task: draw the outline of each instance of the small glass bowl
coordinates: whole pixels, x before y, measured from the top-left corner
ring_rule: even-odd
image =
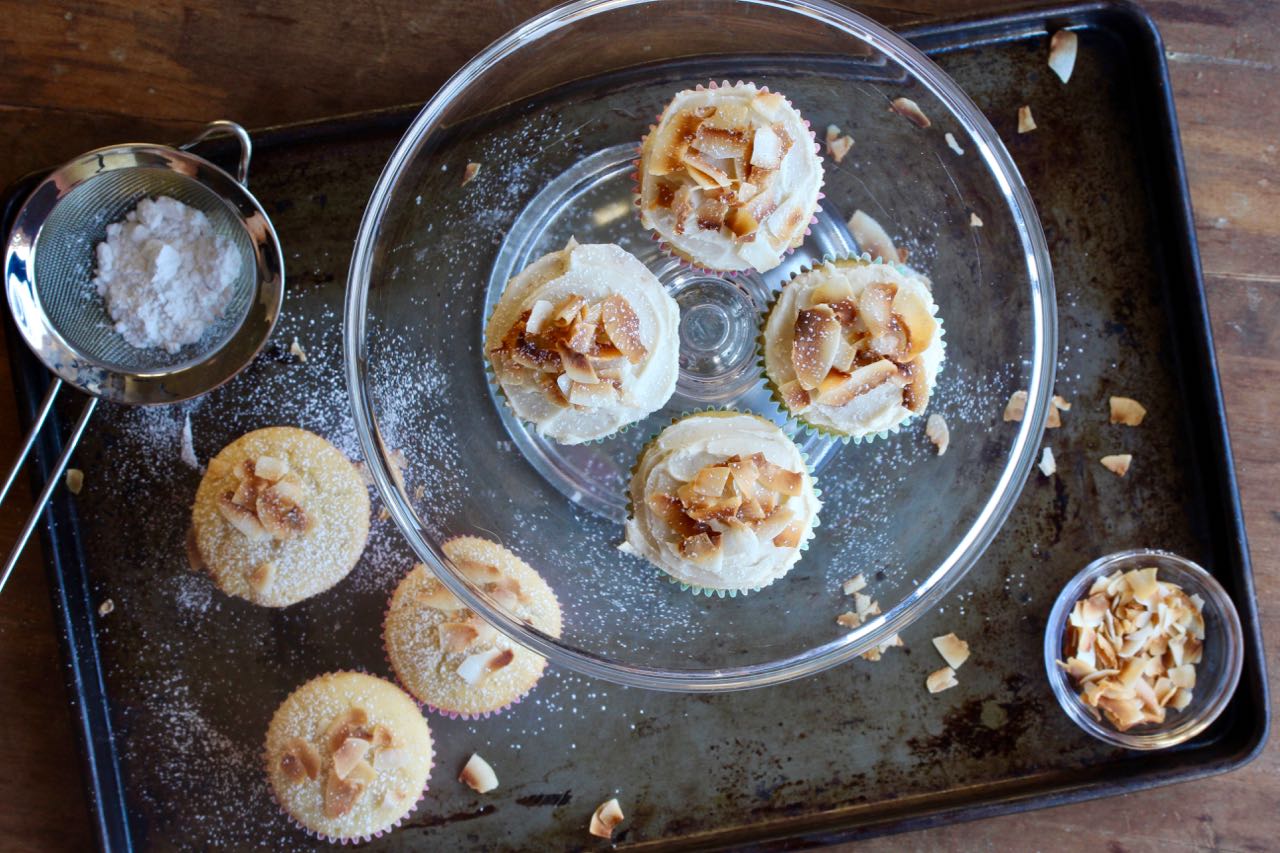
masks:
[[[1243,634],[1236,608],[1221,585],[1203,567],[1171,552],[1147,549],[1133,549],[1104,556],[1090,563],[1067,584],[1059,595],[1050,614],[1044,640],[1044,661],[1051,688],[1066,714],[1083,730],[1108,744],[1136,750],[1156,750],[1182,744],[1205,730],[1221,714],[1236,689],[1243,663]],[[1063,642],[1070,614],[1076,601],[1083,599],[1096,579],[1118,572],[1155,566],[1158,579],[1179,585],[1188,595],[1198,594],[1204,601],[1205,638],[1201,662],[1196,665],[1196,682],[1192,701],[1183,711],[1169,711],[1163,724],[1143,724],[1123,733],[1117,730],[1104,719],[1096,720],[1079,698],[1071,677],[1055,663],[1064,659]]]

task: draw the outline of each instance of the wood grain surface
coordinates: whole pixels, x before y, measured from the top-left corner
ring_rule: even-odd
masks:
[[[229,0],[53,2],[0,1],[0,185],[99,145],[130,140],[177,140],[212,118],[232,118],[251,128],[425,100],[449,74],[494,38],[551,3],[534,0],[370,0],[360,4],[323,0]],[[1280,497],[1280,322],[1280,3],[1260,0],[1151,0],[1143,4],[1158,22],[1166,43],[1186,158],[1271,671],[1280,671]],[[84,850],[93,844],[41,555],[31,546],[0,601],[0,709],[7,731],[0,741],[0,849]],[[864,842],[858,850],[953,849],[1265,850],[1280,846],[1280,746],[1275,738],[1261,758],[1235,774],[1128,796]],[[892,27],[978,11],[970,0],[913,0],[909,3],[855,3],[858,8]],[[7,358],[0,353],[0,452],[7,458],[20,442]],[[12,541],[31,504],[23,482],[23,493],[0,513],[0,545]]]

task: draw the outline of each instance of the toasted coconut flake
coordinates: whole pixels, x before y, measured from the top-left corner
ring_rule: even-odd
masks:
[[[1012,394],[1004,410],[1003,419],[1006,422],[1013,421],[1020,422],[1024,419],[1028,393],[1022,389]]]
[[[877,602],[868,595],[858,592],[854,593],[855,605],[855,610],[858,616],[865,621],[869,616],[880,615],[881,610]]]
[[[1059,395],[1054,395],[1052,398],[1052,403],[1053,407],[1060,411],[1066,412],[1071,410],[1072,404],[1064,398]]]
[[[822,404],[837,407],[846,405],[854,399],[875,389],[899,376],[898,367],[889,359],[881,359],[857,368],[852,374],[846,375],[833,371],[818,388],[817,401]]]
[[[478,639],[479,634],[476,628],[467,623],[444,622],[439,624],[437,628],[441,647],[446,653],[458,653],[464,651]]]
[[[710,558],[720,551],[720,534],[713,532],[700,532],[682,540],[680,547],[680,554],[690,560],[696,562]]]
[[[749,163],[754,168],[769,170],[775,170],[780,168],[783,155],[782,139],[771,126],[762,126],[755,130]]]
[[[97,610],[99,616],[106,616],[113,612],[115,608],[115,604],[112,598],[107,598],[102,601]]]
[[[867,252],[873,259],[880,258],[887,261],[897,260],[898,255],[894,243],[880,223],[858,208],[846,223],[860,251]]]
[[[929,415],[926,424],[925,433],[928,439],[935,444],[938,456],[944,455],[949,447],[949,429],[943,417],[937,413]]]
[[[363,708],[352,706],[338,715],[331,721],[324,734],[324,740],[330,753],[336,752],[349,737],[363,737],[367,734],[368,714]]]
[[[256,503],[257,518],[263,528],[276,540],[287,540],[304,534],[310,531],[314,525],[314,519],[303,507],[304,496],[302,487],[292,480],[283,479],[263,489],[259,494]]]
[[[975,228],[979,227],[983,227],[984,224],[982,219],[975,213],[971,212],[970,215],[970,226]]]
[[[621,296],[614,294],[607,298],[602,305],[601,317],[606,333],[611,341],[632,364],[642,361],[647,353],[640,336],[640,321],[629,303]]]
[[[1110,423],[1136,427],[1142,423],[1147,413],[1146,409],[1137,401],[1131,398],[1110,396]]]
[[[415,600],[420,605],[445,612],[453,612],[464,609],[466,605],[450,591],[438,582],[433,582],[432,586],[418,591],[415,595]]]
[[[354,779],[341,779],[332,767],[324,783],[323,800],[323,812],[326,817],[332,819],[340,818],[349,813],[365,790],[366,785]]]
[[[361,762],[371,747],[371,743],[365,739],[353,737],[347,737],[333,754],[333,769],[338,778],[345,780],[358,763]]]
[[[958,685],[954,670],[949,665],[933,672],[928,675],[926,681],[926,686],[930,694],[935,694],[954,687]]]
[[[950,132],[945,132],[944,139],[949,148],[959,156],[964,156],[964,150],[958,143],[954,135]]]
[[[857,628],[862,624],[862,620],[854,611],[848,611],[837,616],[836,621],[838,625],[852,630]]]
[[[269,456],[260,456],[255,461],[255,475],[272,483],[278,482],[288,474],[290,469],[287,460]]]
[[[569,392],[566,396],[571,404],[587,408],[597,408],[617,402],[619,398],[619,390],[610,382],[599,382],[589,385],[575,381],[571,384]]]
[[[1038,466],[1040,470],[1045,477],[1052,477],[1056,472],[1056,461],[1050,447],[1045,446],[1042,452],[1042,456]]]
[[[583,354],[575,352],[562,344],[557,344],[557,351],[560,357],[564,374],[573,382],[584,384],[596,384],[599,379],[589,358]]]
[[[495,648],[470,655],[462,661],[457,670],[457,674],[467,683],[472,686],[478,686],[494,672],[510,663],[513,658],[512,650]]]
[[[241,505],[234,500],[234,493],[228,491],[219,496],[217,506],[220,514],[236,529],[251,541],[261,541],[271,538],[271,534],[261,524],[254,510]]]
[[[527,334],[536,336],[544,333],[554,321],[555,307],[549,300],[537,300],[530,309],[525,328]]]
[[[953,632],[949,634],[933,638],[932,643],[945,661],[953,670],[958,670],[971,654],[968,643],[960,639]]]
[[[839,164],[849,152],[854,144],[854,140],[849,135],[839,135],[838,128],[832,126],[828,129],[827,148],[828,153],[835,163]],[[830,134],[834,127],[838,134],[833,138]]]
[[[842,591],[847,595],[852,595],[866,588],[867,582],[864,575],[860,573],[849,580],[845,581],[842,585]]]
[[[838,351],[841,338],[841,326],[829,305],[821,304],[809,309],[802,309],[798,313],[795,325],[791,359],[800,386],[807,391],[817,388],[830,371]]]
[[[280,769],[287,780],[293,783],[298,783],[306,779],[313,780],[317,778],[321,765],[321,758],[315,747],[305,740],[299,737],[294,737],[286,746],[280,760]]]
[[[1051,38],[1048,65],[1064,84],[1068,83],[1073,71],[1077,55],[1078,37],[1076,33],[1068,30],[1061,30],[1054,33]]]
[[[268,591],[273,584],[277,573],[275,564],[269,560],[260,563],[247,573],[246,577],[250,587],[254,593],[261,595]]]
[[[65,472],[65,484],[68,490],[74,495],[80,494],[84,481],[84,474],[82,470],[75,468],[67,468]]]
[[[788,470],[772,463],[765,459],[762,454],[756,454],[753,460],[760,476],[760,481],[770,489],[781,494],[789,496],[799,496],[803,490],[804,479],[801,473]]]
[[[1118,454],[1105,456],[1100,460],[1102,465],[1110,471],[1120,477],[1126,476],[1131,464],[1132,458],[1132,454]]]
[[[798,548],[803,540],[804,525],[797,521],[789,524],[780,532],[771,539],[772,543],[775,547],[787,549],[791,549]]]
[[[692,482],[693,490],[700,495],[711,496],[718,496],[722,495],[732,472],[728,467],[709,465],[699,471]]]
[[[1031,110],[1028,105],[1023,105],[1018,108],[1018,114],[1017,133],[1024,134],[1035,130],[1037,126],[1032,116]]]
[[[308,359],[305,351],[301,345],[296,335],[294,337],[290,345],[290,354],[296,358],[301,363],[306,363]]]
[[[465,165],[461,186],[465,186],[475,179],[481,167],[480,163],[472,162]]]
[[[900,97],[893,100],[890,106],[891,111],[903,116],[922,129],[926,129],[931,126],[931,122],[915,101],[904,97]]]
[[[625,818],[617,799],[613,798],[599,805],[592,815],[589,826],[590,835],[607,839],[612,839],[614,830]]]
[[[496,789],[499,785],[496,774],[490,765],[478,754],[473,753],[461,771],[458,780],[471,788],[478,793],[484,794]]]

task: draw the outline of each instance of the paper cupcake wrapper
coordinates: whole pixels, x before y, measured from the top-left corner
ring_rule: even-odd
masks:
[[[418,809],[429,790],[429,782],[435,767],[434,733],[433,733],[427,775],[422,788],[414,802],[393,822],[384,827],[369,833],[350,836],[332,836],[307,826],[289,811],[279,797],[270,780],[269,757],[264,746],[262,756],[263,770],[267,777],[267,786],[277,807],[290,824],[308,836],[332,845],[344,845],[365,843],[388,834],[402,825],[404,821]],[[314,677],[318,678],[346,673],[355,673],[381,678],[362,669],[334,670]],[[406,694],[413,700],[413,694],[406,690]]]
[[[757,340],[757,363],[763,376],[772,401],[780,413],[801,428],[808,434],[838,440],[845,444],[868,444],[877,439],[886,439],[924,413],[910,412],[898,422],[884,429],[853,434],[842,432],[828,426],[811,423],[800,414],[792,412],[786,404],[780,390],[766,368],[766,331],[769,319],[785,288],[799,276],[812,271],[815,267],[801,266],[775,294],[764,314]],[[856,257],[825,255],[817,265],[829,263],[853,263],[863,265],[885,265],[904,275],[919,275],[914,271],[900,263],[886,261],[878,256],[874,261],[866,251]],[[942,355],[935,376],[935,384],[946,365],[945,351],[946,345],[944,324],[942,318],[934,314],[938,326],[937,333]]]
[[[708,266],[672,244],[660,234],[653,230],[652,236],[662,252],[685,267],[702,274],[732,278],[738,275],[758,271],[752,265],[739,269],[722,269]],[[822,191],[825,181],[825,173],[821,170],[822,149],[808,120],[801,115],[803,126],[809,131],[814,153],[819,162],[819,183],[808,222],[809,227],[817,223],[821,207],[819,203],[826,196]],[[632,174],[634,204],[639,217],[642,204],[641,180],[643,148],[648,137],[658,126],[654,123],[643,137],[637,151]],[[739,80],[732,84],[727,80],[720,81],[710,80],[707,85],[697,84],[693,91],[729,89],[756,85]],[[803,238],[799,238],[779,255],[779,265],[803,243]],[[800,116],[800,111],[783,95],[784,101]],[[660,123],[666,111],[666,107],[656,116],[655,121]],[[766,93],[770,91],[767,86],[756,86],[757,92]],[[812,228],[806,227],[802,237],[810,236]]]
[[[384,658],[396,684],[409,695],[420,708],[449,719],[459,719],[469,721],[476,721],[498,716],[528,697],[546,672],[547,662],[543,657],[543,666],[534,682],[525,690],[504,704],[490,710],[474,712],[464,712],[441,707],[418,695],[406,681],[394,663],[387,640],[386,626],[395,592],[394,588],[384,608],[382,642]],[[563,612],[558,598],[552,589],[551,594],[556,603],[557,608]]]
[[[771,421],[757,414],[728,407],[710,406],[686,411],[670,419],[669,423],[654,434],[638,453],[628,478],[626,512],[629,519],[634,517],[635,511],[631,490],[631,483],[634,479],[640,463],[658,438],[666,428],[692,416],[713,414],[748,415],[759,419],[776,427]],[[707,587],[682,581],[642,556],[636,555],[651,565],[659,578],[696,596],[724,598],[734,598],[763,590],[782,578],[794,568],[794,563],[787,567],[787,571],[764,584],[750,587],[721,588]],[[815,535],[816,528],[820,525],[820,513],[814,516],[798,549],[804,553]],[[821,491],[816,482],[816,476],[807,454],[797,446],[797,450],[800,454],[808,472],[815,497],[821,498]]]

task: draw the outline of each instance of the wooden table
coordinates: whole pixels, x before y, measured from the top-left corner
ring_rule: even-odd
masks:
[[[250,128],[424,100],[456,68],[503,32],[550,4],[539,0],[441,1],[375,0],[357,5],[329,0],[281,0],[270,4],[237,0],[47,2],[0,1],[0,185],[99,145],[128,140],[179,140],[210,118],[234,118]],[[1194,201],[1202,257],[1272,672],[1280,671],[1280,503],[1274,490],[1280,474],[1280,131],[1280,3],[1249,0],[1148,0],[1166,41]],[[7,732],[0,740],[0,836],[6,849],[86,849],[92,841],[41,557],[32,546],[0,600],[0,705]],[[1231,850],[1274,848],[1280,829],[1280,747],[1275,740],[1259,760],[1235,774],[1131,796],[965,824],[869,842],[858,849],[947,848],[1165,850],[1204,847]],[[974,11],[969,0],[917,0],[907,3],[857,3],[858,7],[892,27]],[[0,513],[0,544],[12,541],[30,506],[26,494]],[[13,409],[0,417],[0,447],[6,457],[20,441]],[[0,401],[13,400],[7,357],[0,350]]]

